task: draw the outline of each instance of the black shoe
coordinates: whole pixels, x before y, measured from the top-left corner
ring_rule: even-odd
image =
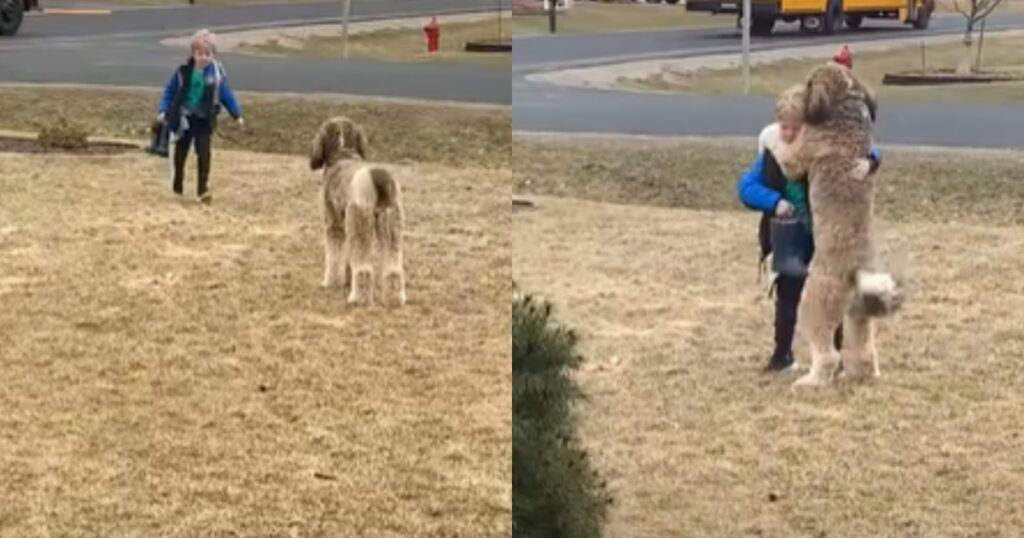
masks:
[[[795,361],[791,353],[788,353],[781,357],[773,356],[770,360],[768,365],[763,368],[762,372],[767,373],[784,372],[794,368],[796,365]]]

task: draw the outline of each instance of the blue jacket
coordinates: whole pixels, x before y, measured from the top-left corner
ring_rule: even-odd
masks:
[[[219,62],[213,61],[204,68],[204,77],[216,79],[219,90],[214,97],[214,111],[218,109],[218,104],[223,103],[232,117],[237,118],[242,115],[241,108],[229,86],[225,72]],[[185,65],[177,69],[166,85],[159,106],[158,112],[166,115],[181,87],[185,83],[182,79]]]
[[[743,171],[740,176],[736,186],[737,193],[741,202],[748,208],[764,212],[773,213],[777,204],[783,197],[780,191],[775,190],[768,186],[764,172],[766,152],[758,154],[750,168]],[[881,159],[880,150],[876,147],[871,147],[869,157],[873,162],[873,171]]]

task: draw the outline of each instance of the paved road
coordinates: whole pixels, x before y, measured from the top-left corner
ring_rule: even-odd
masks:
[[[13,38],[0,40],[0,82],[61,83],[161,86],[184,56],[183,51],[158,45],[161,39],[190,33],[199,27],[209,27],[217,31],[246,27],[281,26],[339,21],[340,1],[299,4],[284,3],[248,6],[151,9],[130,9],[103,16],[46,15],[29,18],[23,32]],[[223,53],[233,87],[239,90],[308,93],[322,92],[482,103],[509,104],[511,100],[511,75],[508,69],[466,64],[402,63],[267,58]],[[353,2],[353,21],[495,9],[495,0],[364,0]]]
[[[604,34],[527,37],[516,38],[513,56],[516,69],[520,71],[533,70],[547,66],[558,67],[605,64],[630,60],[691,55],[695,53],[718,54],[740,50],[740,32],[733,27],[691,30],[669,30]],[[897,37],[909,37],[927,35],[960,34],[963,30],[963,17],[956,16],[935,16],[928,31],[918,31],[902,24],[867,20],[864,28],[856,32],[844,31],[832,36],[825,36],[798,33],[796,24],[781,25],[775,35],[768,37],[752,37],[752,48],[780,48],[834,42],[852,43]],[[994,30],[1024,27],[1024,13],[993,16],[988,22],[987,30]]]
[[[771,98],[759,96],[710,96],[691,94],[671,95],[566,87],[528,80],[529,73],[571,67],[617,63],[627,59],[680,58],[739,52],[739,39],[732,28],[686,31],[593,35],[515,39],[513,91],[513,129],[518,131],[714,136],[754,136],[771,118],[773,107]],[[882,102],[875,134],[882,143],[1003,148],[1024,148],[1024,107],[1010,104],[946,103],[888,103]],[[912,30],[878,23],[879,28],[871,31],[825,36],[778,35],[768,38],[755,38],[752,45],[754,51],[824,43],[846,43],[919,34]],[[936,17],[927,35],[947,34],[960,31],[961,19]],[[989,22],[989,29],[1024,27],[1024,16],[996,16]]]
[[[287,2],[234,6],[203,6],[201,0],[197,6],[180,5],[141,9],[114,8],[112,14],[104,16],[82,15],[47,15],[28,18],[18,37],[29,44],[36,38],[92,37],[105,39],[120,36],[162,36],[187,32],[203,26],[219,29],[291,25],[311,21],[320,23],[340,21],[342,3],[337,0],[314,2]],[[351,8],[352,20],[367,20],[408,16],[418,17],[436,13],[449,13],[495,10],[496,0],[353,0]],[[52,7],[55,3],[50,0],[41,0],[42,5]],[[83,4],[78,2],[65,2],[57,4],[72,6]],[[506,0],[502,3],[507,7],[511,4]]]

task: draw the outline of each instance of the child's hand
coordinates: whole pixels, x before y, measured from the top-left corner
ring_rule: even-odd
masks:
[[[794,207],[787,201],[783,199],[778,202],[775,209],[775,215],[778,217],[791,217],[794,212]]]

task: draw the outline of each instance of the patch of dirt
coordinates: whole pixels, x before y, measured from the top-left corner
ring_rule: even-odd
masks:
[[[919,72],[888,73],[883,76],[882,83],[888,85],[911,86],[922,86],[948,84],[977,84],[1020,81],[1024,79],[1024,73],[1018,72],[980,72],[964,74],[958,73],[954,70],[935,70],[937,71]]]
[[[45,146],[35,139],[24,139],[4,137],[0,137],[0,152],[37,154],[44,153],[58,153],[82,155],[109,155],[126,153],[141,150],[136,146],[97,142],[91,142],[84,148],[65,149]]]

